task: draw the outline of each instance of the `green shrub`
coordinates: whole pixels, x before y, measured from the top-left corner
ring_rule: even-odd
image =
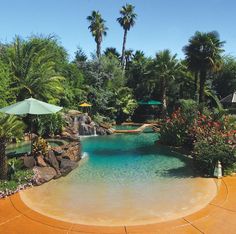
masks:
[[[183,145],[187,146],[192,144],[190,139],[189,138],[189,134],[188,130],[193,124],[194,120],[196,117],[198,113],[198,107],[197,103],[193,100],[189,99],[191,100],[180,100],[180,108],[173,112],[171,116],[163,120],[162,125],[160,131],[160,142],[167,145],[178,146],[183,146]]]
[[[197,166],[204,172],[208,174],[213,175],[214,169],[218,160],[221,162],[224,174],[225,174],[232,169],[233,169],[234,165],[236,162],[236,149],[224,139],[225,138],[219,135],[213,135],[213,136],[197,140],[194,146],[193,154],[196,161]]]
[[[0,180],[0,191],[4,192],[4,191],[8,190],[12,190],[12,191],[16,190],[19,185],[22,185],[28,183],[32,178],[34,174],[32,170],[29,170],[24,168],[22,160],[15,158],[11,158],[13,159],[8,160],[8,166],[9,168],[8,173],[9,171],[8,176],[9,180]]]
[[[49,136],[61,133],[62,129],[65,125],[65,122],[60,112],[55,114],[45,115],[37,116],[39,117],[35,119],[34,124],[36,129],[35,129],[38,134],[42,136]]]

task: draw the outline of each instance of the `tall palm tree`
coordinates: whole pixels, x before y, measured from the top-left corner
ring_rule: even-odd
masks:
[[[122,49],[121,63],[124,69],[125,63],[125,52],[127,36],[127,32],[134,26],[137,15],[134,11],[134,6],[130,4],[127,4],[121,8],[120,13],[121,17],[118,17],[117,20],[121,26],[124,30],[123,42]]]
[[[159,83],[160,87],[162,106],[162,115],[164,116],[166,115],[167,105],[167,92],[170,81],[176,79],[178,75],[182,72],[182,67],[181,63],[177,60],[176,55],[171,55],[171,52],[167,49],[168,50],[159,51],[161,52],[157,53],[152,65],[152,70],[153,70],[152,74],[154,79],[154,82]]]
[[[1,114],[0,117],[0,179],[7,179],[7,174],[8,170],[7,165],[7,157],[5,152],[6,150],[6,146],[7,142],[11,140],[14,136],[14,138],[18,138],[22,136],[23,134],[24,126],[23,122],[19,120],[16,116]]]
[[[224,42],[220,40],[219,35],[216,31],[205,33],[199,32],[197,31],[194,36],[189,39],[189,44],[183,48],[184,54],[185,52],[186,59],[189,69],[195,73],[195,90],[197,93],[198,81],[199,83],[199,103],[204,102],[204,88],[207,78],[211,72],[217,71],[220,67],[222,59],[221,54],[224,50],[222,49]]]
[[[58,98],[63,91],[63,87],[61,83],[63,78],[57,71],[55,60],[57,59],[56,52],[50,47],[51,39],[47,39],[33,38],[29,41],[25,41],[16,36],[13,44],[7,48],[6,58],[10,68],[10,72],[12,76],[12,87],[16,94],[16,100],[20,101],[26,98],[33,97],[46,101]]]
[[[87,21],[88,20],[90,24],[89,27],[88,27],[94,38],[97,45],[97,48],[96,53],[98,58],[102,57],[101,56],[101,44],[103,39],[104,38],[102,37],[107,35],[107,30],[109,29],[105,26],[105,22],[107,21],[104,20],[99,12],[100,11],[92,11],[91,15],[87,17]]]

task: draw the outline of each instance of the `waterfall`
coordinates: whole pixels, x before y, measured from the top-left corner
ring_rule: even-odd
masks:
[[[96,126],[94,126],[94,136],[97,136],[96,130]]]
[[[77,132],[78,130],[78,117],[76,115],[74,118],[74,128]]]

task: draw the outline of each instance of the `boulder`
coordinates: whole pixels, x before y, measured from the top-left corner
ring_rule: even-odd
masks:
[[[35,166],[33,169],[35,176],[35,181],[33,181],[37,184],[35,185],[40,185],[51,180],[52,179],[57,176],[56,170],[54,168],[50,167],[41,167]]]
[[[25,167],[31,169],[35,166],[36,166],[36,162],[34,158],[35,157],[29,156],[24,156],[23,158],[23,162]]]
[[[78,166],[78,163],[72,161],[68,159],[62,158],[60,164],[60,171],[63,176],[67,175],[70,172]]]
[[[52,149],[56,157],[57,156],[58,156],[64,153],[64,151],[61,146],[56,146],[58,147],[53,147]]]
[[[47,165],[45,161],[44,160],[43,156],[41,155],[40,155],[36,157],[37,165],[41,167],[47,167]]]
[[[46,158],[47,161],[50,165],[51,166],[57,171],[59,170],[59,164],[53,150],[49,150],[48,153],[47,157]]]

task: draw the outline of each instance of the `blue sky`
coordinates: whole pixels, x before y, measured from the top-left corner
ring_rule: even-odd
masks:
[[[216,30],[220,33],[221,40],[226,41],[225,47],[225,53],[236,56],[236,0],[132,0],[128,1],[118,0],[0,0],[1,5],[0,24],[0,38],[1,42],[10,42],[15,35],[20,35],[25,38],[33,34],[56,34],[60,42],[66,49],[72,58],[78,45],[86,52],[89,56],[91,52],[95,52],[95,43],[88,29],[88,24],[86,17],[90,14],[92,10],[99,10],[106,21],[109,29],[108,34],[103,43],[101,48],[114,47],[121,51],[123,33],[122,29],[116,21],[119,16],[119,9],[127,2],[135,5],[135,9],[138,16],[135,27],[128,32],[127,49],[139,49],[144,51],[147,56],[154,56],[156,52],[169,48],[173,53],[177,53],[180,58],[184,56],[182,50],[183,46],[187,44],[188,40],[197,30],[205,32],[209,31]]]

